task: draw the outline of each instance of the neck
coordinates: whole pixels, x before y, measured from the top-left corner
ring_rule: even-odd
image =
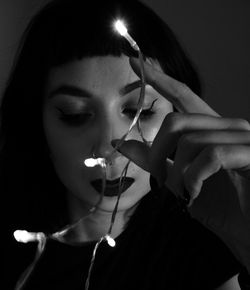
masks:
[[[72,241],[83,242],[98,240],[103,236],[107,234],[110,228],[112,216],[113,211],[107,211],[97,208],[94,212],[90,214],[89,209],[86,209],[86,206],[79,209],[79,207],[76,207],[71,204],[70,209],[70,219],[72,223],[75,221],[79,220],[74,228],[69,233],[66,238]],[[127,210],[117,211],[110,235],[115,238],[121,234],[125,228],[126,225],[137,206],[136,204],[134,207]],[[85,217],[86,218],[80,218]]]

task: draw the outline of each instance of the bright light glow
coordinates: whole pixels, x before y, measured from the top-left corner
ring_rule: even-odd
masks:
[[[114,25],[115,29],[119,32],[121,36],[125,36],[127,33],[127,29],[125,25],[121,20],[116,20],[118,21],[115,21]]]
[[[88,167],[94,167],[98,165],[102,166],[103,168],[106,165],[105,158],[89,158],[85,160],[84,159],[84,164]]]
[[[126,27],[122,20],[116,20],[114,23],[114,27],[117,32],[122,36],[127,39],[127,40],[130,44],[133,49],[137,51],[141,51],[140,50],[136,42],[135,41],[128,32]]]
[[[25,243],[36,241],[38,240],[38,238],[37,233],[34,233],[28,232],[25,230],[16,230],[13,234],[16,240],[16,241],[20,242]]]
[[[107,242],[109,245],[109,246],[114,247],[115,247],[116,243],[114,239],[109,235],[106,235],[105,238]]]

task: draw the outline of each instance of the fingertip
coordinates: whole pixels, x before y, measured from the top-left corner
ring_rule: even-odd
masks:
[[[195,190],[197,191],[190,192],[190,195],[193,200],[197,198],[199,196],[200,192],[200,190]]]
[[[189,208],[193,205],[194,199],[198,196],[195,196],[190,193],[185,189],[184,189],[181,199],[184,201],[185,205]]]
[[[187,207],[191,207],[193,204],[195,199],[199,196],[199,192],[191,192],[193,193],[189,193],[190,199],[188,204]]]

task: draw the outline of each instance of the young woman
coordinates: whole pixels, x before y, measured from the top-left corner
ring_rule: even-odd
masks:
[[[246,121],[220,118],[200,97],[201,89],[198,75],[168,26],[152,11],[138,1],[117,1],[111,0],[89,4],[79,0],[57,0],[52,2],[36,15],[29,26],[3,99],[1,108],[2,128],[1,181],[5,204],[9,209],[7,238],[10,285],[12,289],[23,271],[17,289],[115,289],[240,289],[237,276],[242,267],[225,244],[213,233],[190,216],[184,203],[187,193],[193,198],[199,195],[204,180],[220,169],[240,169],[243,177],[248,176],[248,161],[244,157],[249,149],[249,126]],[[146,58],[145,67],[146,82],[145,97],[138,125],[131,130],[125,142],[117,148],[119,141],[126,133],[137,112],[138,100],[142,84],[137,54],[126,41],[113,30],[112,23],[118,17],[124,19]],[[11,236],[17,228],[39,233],[41,256],[28,268],[34,257],[36,244],[18,244]],[[91,158],[104,158],[108,161],[105,166],[87,167],[85,161]],[[221,143],[234,153],[236,159],[234,168]],[[107,245],[107,233],[116,241],[116,247],[112,248]],[[201,217],[193,202],[194,215]],[[120,179],[126,168],[126,174],[120,187]]]

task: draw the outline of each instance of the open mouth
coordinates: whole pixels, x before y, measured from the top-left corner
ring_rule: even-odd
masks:
[[[106,187],[104,193],[105,196],[116,196],[119,194],[119,190],[120,178],[116,178],[118,179],[110,180],[106,180]],[[125,177],[122,179],[120,192],[122,193],[126,191],[134,182],[135,181],[133,178],[127,177]],[[91,181],[91,184],[97,192],[101,194],[103,189],[102,188],[102,179],[98,179]]]

